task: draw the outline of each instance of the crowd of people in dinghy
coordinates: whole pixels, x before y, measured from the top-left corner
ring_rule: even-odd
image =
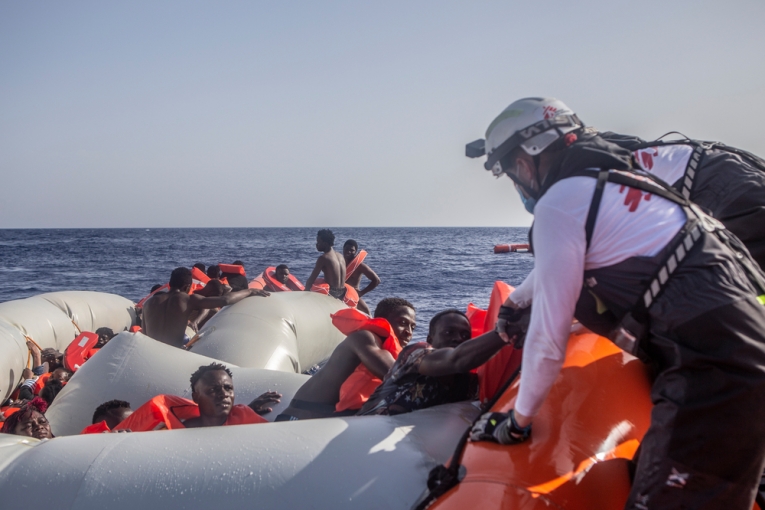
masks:
[[[507,344],[494,331],[481,335],[469,342],[475,331],[467,314],[454,308],[441,311],[430,320],[426,342],[410,343],[417,323],[415,305],[400,297],[383,298],[370,316],[361,296],[378,286],[381,279],[363,262],[366,251],[358,252],[358,244],[351,239],[345,243],[342,255],[333,250],[334,236],[328,229],[317,234],[317,249],[322,252],[304,288],[281,288],[275,281],[285,286],[296,280],[285,264],[271,268],[249,283],[241,260],[229,265],[181,267],[172,271],[168,285],[158,285],[137,305],[141,322],[133,330],[141,330],[149,337],[175,347],[193,350],[193,341],[185,333],[187,326],[196,331],[220,308],[253,296],[268,298],[271,292],[309,289],[346,301],[349,288],[358,291],[357,304],[330,315],[333,323],[346,336],[314,375],[300,387],[286,409],[272,420],[278,422],[342,416],[405,413],[441,404],[478,399],[478,378],[474,371]],[[82,433],[138,431],[262,423],[283,395],[268,390],[247,405],[236,404],[232,372],[223,364],[211,363],[190,374],[191,400],[174,395],[158,395],[134,410],[129,402],[112,399],[95,408],[91,423]],[[2,432],[44,439],[55,437],[44,413],[74,371],[116,335],[104,327],[85,342],[80,341],[85,332],[71,343],[78,348],[75,356],[50,349],[41,350],[32,342],[28,343],[34,367],[27,369],[12,406],[4,409]],[[370,281],[364,289],[358,290],[362,275]]]

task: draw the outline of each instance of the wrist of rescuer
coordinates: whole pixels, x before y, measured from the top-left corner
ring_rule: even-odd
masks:
[[[502,305],[500,309],[495,327],[495,331],[499,334],[505,333],[509,338],[513,340],[513,346],[518,349],[522,348],[523,346],[530,322],[531,307],[518,308]]]

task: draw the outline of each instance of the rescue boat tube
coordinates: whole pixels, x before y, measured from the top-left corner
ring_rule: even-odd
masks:
[[[443,510],[470,508],[479,500],[482,507],[500,510],[547,510],[551,508],[582,509],[623,509],[630,490],[627,463],[633,456],[649,425],[652,406],[650,398],[650,383],[646,367],[637,359],[625,353],[608,340],[593,334],[571,336],[561,373],[534,421],[531,439],[518,445],[506,446],[485,442],[467,443],[460,460],[465,477],[429,509]],[[513,408],[518,390],[517,379],[491,409],[506,412]]]
[[[80,329],[93,331],[100,327],[110,327],[116,332],[131,326],[136,318],[132,302],[120,296],[104,293],[84,291],[65,291],[44,294],[24,299],[0,303],[0,395],[4,395],[3,400],[12,392],[20,379],[23,368],[27,366],[29,359],[29,352],[26,346],[26,340],[31,338],[41,349],[54,348],[63,352],[79,333]]]
[[[494,246],[494,254],[500,253],[517,252],[525,252],[529,251],[530,245],[528,244],[501,244]]]
[[[126,400],[134,410],[158,394],[169,394],[191,399],[190,377],[200,366],[207,365],[217,360],[179,349],[156,341],[140,333],[123,332],[114,338],[76,372],[49,408],[46,415],[56,436],[79,434],[83,428],[91,424],[92,415],[98,405],[113,399]],[[297,390],[309,377],[305,375],[250,368],[241,368],[229,363],[224,363],[232,371],[237,404],[247,404],[265,391],[271,390],[280,392],[283,396],[280,403],[271,406],[274,410],[263,417],[271,421],[287,406]]]
[[[199,340],[193,345],[192,352],[241,366],[299,373],[329,357],[336,346],[345,338],[332,324],[330,315],[345,307],[342,302],[328,296],[310,292],[281,292],[272,294],[266,298],[254,297],[245,299],[229,307],[224,308],[206,323],[199,333]]]
[[[431,468],[447,460],[462,434],[477,414],[477,409],[468,403],[441,406],[401,415],[319,419],[302,421],[190,429],[121,434],[96,434],[72,437],[60,437],[39,443],[14,457],[0,473],[0,492],[8,509],[28,505],[29,494],[18,487],[33,487],[36,494],[55,494],[57,508],[64,510],[136,510],[172,510],[186,508],[265,508],[399,509],[410,508],[423,491]]]

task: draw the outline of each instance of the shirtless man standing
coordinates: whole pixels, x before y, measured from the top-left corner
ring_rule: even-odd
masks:
[[[367,330],[359,330],[348,335],[335,349],[325,365],[302,386],[297,391],[289,406],[274,421],[288,421],[327,417],[335,414],[335,408],[340,399],[340,388],[361,363],[375,377],[382,379],[395,362],[391,353],[383,348],[383,338]],[[401,346],[405,346],[411,341],[416,322],[414,306],[406,300],[399,298],[387,298],[380,301],[375,310],[375,317],[385,318],[390,324]],[[352,411],[346,414],[355,414],[356,410]]]
[[[341,300],[344,298],[346,290],[345,286],[346,270],[346,266],[345,261],[342,255],[333,249],[335,238],[334,234],[328,229],[318,230],[316,246],[316,250],[324,253],[317,260],[315,267],[305,284],[305,290],[310,291],[319,274],[323,273],[324,282],[329,285],[329,295]]]
[[[144,303],[143,310],[143,322],[145,334],[157,340],[179,348],[183,347],[185,332],[190,317],[194,311],[221,307],[233,304],[249,296],[269,296],[268,292],[262,290],[250,289],[228,293],[221,296],[205,297],[199,294],[188,294],[192,284],[191,270],[184,267],[179,267],[172,272],[169,283],[169,291],[165,293],[157,293]]]
[[[361,311],[369,315],[370,311],[367,305],[362,298],[366,294],[376,288],[381,282],[379,276],[366,264],[362,262],[358,266],[354,271],[346,276],[346,283],[351,286],[357,289],[359,298],[357,308]],[[346,263],[346,267],[353,261],[358,252],[358,243],[354,240],[350,239],[345,242],[343,249],[343,256]],[[362,290],[359,290],[362,276],[365,276],[369,281],[368,285]]]

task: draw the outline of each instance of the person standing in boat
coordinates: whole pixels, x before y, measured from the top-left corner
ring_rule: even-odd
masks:
[[[467,144],[467,156],[487,155],[486,170],[512,178],[526,208],[536,216],[532,235],[535,263],[531,290],[526,289],[524,299],[512,293],[500,311],[497,330],[502,336],[516,332],[519,319],[530,315],[518,396],[510,413],[486,413],[473,429],[471,439],[513,444],[529,439],[533,420],[562,368],[573,316],[595,332],[609,337],[622,349],[654,364],[657,376],[652,387],[653,408],[650,426],[643,439],[627,508],[751,508],[765,463],[765,430],[760,425],[765,417],[765,310],[762,305],[765,277],[740,240],[673,188],[634,167],[632,153],[587,130],[571,109],[557,99],[527,98],[513,103],[488,126],[487,139]]]
[[[361,311],[369,315],[371,313],[369,308],[362,298],[365,295],[377,287],[381,282],[379,276],[363,261],[368,253],[364,250],[358,251],[358,244],[354,239],[349,239],[344,243],[343,254],[346,264],[346,283],[358,290],[358,294],[359,298],[357,308]],[[362,276],[366,277],[370,281],[364,289],[360,289],[360,284]]]
[[[335,237],[331,230],[323,229],[317,232],[316,250],[324,253],[317,260],[316,264],[311,274],[305,284],[305,291],[311,291],[313,286],[320,274],[323,274],[323,282],[329,286],[329,295],[337,299],[341,300],[345,297],[346,291],[345,285],[346,275],[346,266],[345,261],[341,254],[337,252],[333,249]]]
[[[157,293],[145,302],[143,308],[143,328],[146,335],[157,340],[179,348],[183,347],[186,335],[185,331],[189,321],[195,311],[217,308],[234,304],[250,296],[269,296],[268,292],[262,290],[250,289],[227,293],[219,296],[205,297],[199,294],[188,295],[192,284],[191,270],[184,267],[178,267],[171,274],[168,293]]]

